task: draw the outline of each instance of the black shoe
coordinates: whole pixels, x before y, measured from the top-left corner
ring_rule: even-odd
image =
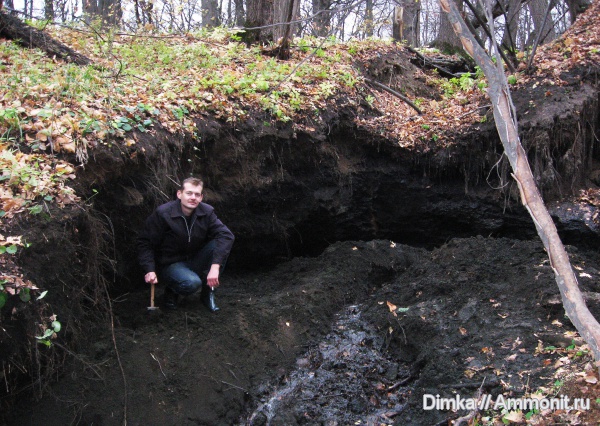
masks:
[[[164,296],[164,308],[168,310],[175,310],[177,307],[178,295],[172,290],[168,287],[165,289]]]
[[[216,304],[214,294],[214,290],[207,286],[202,288],[201,295],[201,300],[204,305],[212,312],[216,312],[220,310],[220,309]]]

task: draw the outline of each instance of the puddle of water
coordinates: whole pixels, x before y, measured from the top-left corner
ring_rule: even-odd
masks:
[[[297,369],[290,374],[285,385],[273,391],[261,399],[261,403],[251,415],[242,424],[248,426],[271,426],[316,423],[330,426],[352,424],[373,425],[392,424],[394,416],[402,411],[408,394],[408,388],[400,386],[402,376],[408,376],[408,366],[394,362],[386,357],[382,349],[385,344],[383,332],[375,330],[361,318],[361,307],[353,304],[340,314],[332,330],[321,343],[311,349],[301,358],[297,360]]]

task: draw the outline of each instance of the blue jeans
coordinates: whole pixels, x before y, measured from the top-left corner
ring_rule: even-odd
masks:
[[[168,288],[178,295],[187,296],[195,293],[200,290],[204,282],[212,264],[213,253],[216,243],[210,240],[192,259],[185,261],[177,262],[167,266],[159,271],[159,282],[166,282]],[[220,271],[222,271],[224,266],[223,264]]]

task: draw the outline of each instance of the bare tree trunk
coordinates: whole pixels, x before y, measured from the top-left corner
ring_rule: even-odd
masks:
[[[420,25],[420,18],[421,4],[420,0],[413,1],[401,0],[402,6],[395,6],[394,10],[393,29],[393,39],[399,41],[405,40],[408,45],[412,47],[416,47],[419,45]]]
[[[134,0],[134,9],[135,21],[138,26],[139,26],[142,24],[140,15],[139,10],[140,9],[139,0]]]
[[[289,0],[289,3],[287,5],[287,13],[286,24],[284,27],[284,31],[281,43],[279,49],[278,58],[281,60],[287,60],[291,57],[290,50],[291,36],[292,30],[292,26],[291,22],[295,16],[294,12],[297,4],[299,6],[300,0]]]
[[[330,10],[332,4],[332,0],[312,0],[312,11],[313,15],[316,15],[313,21],[313,34],[316,36],[324,37],[328,35],[330,31],[331,23],[331,13],[327,11]]]
[[[244,8],[244,1],[242,0],[234,0],[235,10],[235,25],[241,28],[244,24],[245,13]]]
[[[373,0],[366,0],[365,21],[365,37],[372,37],[374,33],[374,25],[373,4]]]
[[[152,0],[142,0],[141,3],[142,10],[144,19],[144,23],[147,24],[154,25],[153,12],[154,1]]]
[[[273,28],[257,28],[255,27],[263,27],[273,23],[273,0],[247,0],[246,7],[246,22],[244,26],[247,28],[255,28],[248,30],[244,38],[247,43],[251,43],[255,42],[266,43],[273,40]]]
[[[50,20],[50,21],[54,20],[55,15],[54,12],[54,5],[53,0],[44,0],[44,15],[46,20]]]
[[[279,0],[274,2],[273,19],[273,23],[277,24],[286,23],[285,25],[278,25],[273,28],[273,37],[276,42],[284,38],[289,29],[289,37],[297,32],[298,25],[294,24],[289,24],[293,19],[289,16],[298,16],[300,9],[300,0]]]
[[[431,45],[438,48],[443,52],[452,53],[462,50],[462,46],[459,38],[454,31],[446,13],[440,13],[440,26],[438,35]],[[455,7],[462,11],[462,0],[450,0],[455,2]]]
[[[531,0],[528,4],[528,6],[534,26],[534,31],[528,38],[527,45],[528,47],[532,46],[535,39],[539,36],[539,43],[541,44],[549,42],[555,39],[557,35],[554,28],[554,23],[551,16],[547,16],[551,11],[553,7],[549,7],[549,2],[554,3],[554,0]]]
[[[83,0],[83,10],[86,22],[89,23],[96,19],[100,19],[102,26],[108,25],[109,26],[117,26],[121,22],[122,16],[122,9],[120,0]]]
[[[519,23],[519,15],[521,8],[521,0],[509,0],[506,7],[504,17],[505,15],[505,27],[502,41],[502,45],[513,59],[516,57],[516,52],[517,48],[516,43],[516,39]]]
[[[496,64],[476,42],[452,0],[440,0],[443,10],[447,13],[456,33],[460,36],[464,49],[470,54],[486,75],[489,86],[488,93],[492,102],[495,122],[499,135],[512,168],[514,177],[518,185],[522,201],[532,217],[538,233],[548,254],[561,295],[566,314],[570,320],[590,347],[594,355],[596,368],[600,367],[600,325],[591,313],[585,303],[567,254],[561,241],[553,221],[545,206],[535,182],[525,151],[519,140],[516,112],[512,102],[501,59],[497,53],[498,49],[496,45]]]
[[[212,28],[216,27],[220,25],[220,16],[218,4],[218,0],[202,0],[201,5],[202,26],[205,28]]]

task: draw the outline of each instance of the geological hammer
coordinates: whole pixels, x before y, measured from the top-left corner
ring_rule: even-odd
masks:
[[[155,285],[153,282],[151,285],[150,305],[148,308],[147,308],[149,312],[154,311],[159,309],[159,308],[155,306]]]

